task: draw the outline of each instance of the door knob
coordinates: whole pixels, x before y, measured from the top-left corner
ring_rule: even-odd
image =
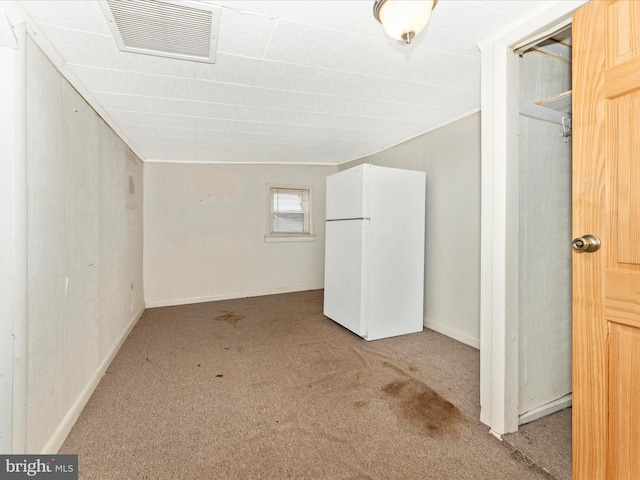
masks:
[[[589,234],[581,237],[575,238],[572,243],[573,249],[577,252],[593,252],[597,251],[600,247],[601,243],[598,237]]]

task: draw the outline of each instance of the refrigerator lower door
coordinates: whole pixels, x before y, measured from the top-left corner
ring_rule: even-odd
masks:
[[[366,305],[366,297],[368,289],[367,281],[368,261],[368,234],[369,220],[363,219],[356,220],[332,221],[326,222],[325,271],[324,314],[339,324],[359,335],[366,338],[367,334],[366,320],[367,316]]]

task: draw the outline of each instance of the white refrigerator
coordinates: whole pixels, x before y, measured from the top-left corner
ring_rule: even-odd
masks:
[[[422,172],[362,164],[326,178],[326,236],[325,261],[324,315],[367,340],[373,340],[422,331],[423,325],[425,208],[426,174]]]

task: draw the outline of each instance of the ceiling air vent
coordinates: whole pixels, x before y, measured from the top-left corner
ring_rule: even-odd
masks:
[[[220,15],[220,7],[193,1],[145,0],[103,0],[100,4],[112,30],[113,35],[121,51],[213,63],[214,64]]]

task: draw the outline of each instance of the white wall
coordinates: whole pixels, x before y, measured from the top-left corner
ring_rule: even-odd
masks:
[[[343,169],[362,163],[424,171],[427,175],[426,210],[425,288],[424,325],[479,349],[480,247],[480,114],[476,113],[379,153],[342,165]]]
[[[35,44],[29,42],[27,53],[27,142],[28,208],[28,394],[27,451],[31,453],[56,452],[124,339],[143,310],[142,257],[142,211],[143,165],[57,71]],[[129,176],[133,177],[136,195],[129,195]]]
[[[323,288],[324,245],[325,177],[337,171],[337,167],[328,166],[274,165],[222,165],[149,163],[145,164],[144,211],[144,260],[145,300],[148,307],[189,303]],[[265,243],[267,197],[266,188],[267,183],[313,186],[314,199],[313,229],[317,239],[313,242]]]
[[[519,185],[518,295],[519,368],[518,413],[522,415],[571,393],[571,305],[572,301],[571,280],[571,143],[561,138],[562,126],[520,115]],[[571,65],[570,60],[534,51],[524,55],[520,60],[520,104],[526,107],[537,101],[571,89]]]

